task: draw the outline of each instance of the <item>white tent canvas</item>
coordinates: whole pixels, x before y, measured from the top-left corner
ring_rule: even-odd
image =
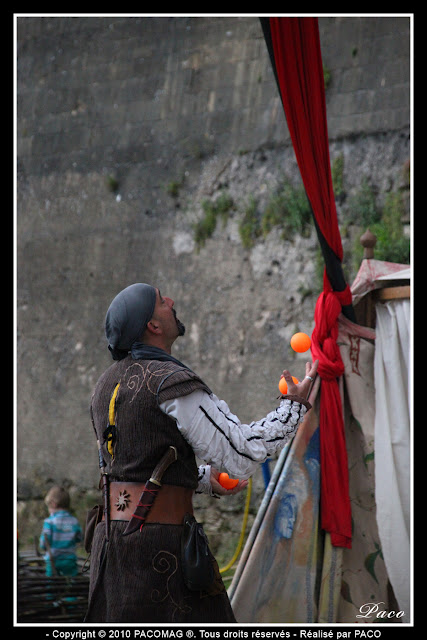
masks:
[[[349,473],[353,531],[352,549],[332,547],[329,534],[321,531],[319,526],[320,476],[319,434],[317,401],[321,383],[318,379],[311,396],[314,405],[290,446],[283,451],[277,462],[257,518],[250,533],[229,591],[238,622],[287,623],[328,622],[349,623],[410,622],[410,567],[409,556],[410,482],[408,458],[411,444],[409,429],[409,301],[381,302],[377,330],[352,323],[340,315],[338,341],[345,369],[341,383]],[[377,277],[392,274],[394,281],[405,266],[364,259],[352,291],[355,301],[379,287]],[[394,309],[407,308],[403,313]],[[391,336],[395,345],[391,351]]]

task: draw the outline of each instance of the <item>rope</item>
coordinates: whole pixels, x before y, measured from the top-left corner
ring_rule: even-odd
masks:
[[[240,536],[236,550],[233,556],[227,565],[219,570],[221,574],[224,573],[233,566],[237,559],[240,553],[243,544],[247,523],[249,511],[250,502],[252,486],[252,478],[249,478],[249,483],[248,481],[246,500],[245,505],[244,514]]]

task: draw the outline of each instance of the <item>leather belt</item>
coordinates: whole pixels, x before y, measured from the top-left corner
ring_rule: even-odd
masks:
[[[182,524],[186,513],[193,514],[192,498],[194,491],[190,488],[164,484],[160,489],[146,519],[147,524],[151,522],[166,524]],[[145,483],[128,482],[119,482],[111,481],[109,485],[110,494],[109,503],[110,521],[114,520],[129,521],[135,509],[145,485]]]

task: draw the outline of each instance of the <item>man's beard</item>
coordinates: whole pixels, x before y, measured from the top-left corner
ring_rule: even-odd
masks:
[[[178,336],[184,336],[185,332],[185,326],[177,317],[175,309],[173,309],[173,311],[176,323],[178,330]]]

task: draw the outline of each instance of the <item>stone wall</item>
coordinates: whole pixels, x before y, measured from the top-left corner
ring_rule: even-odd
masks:
[[[245,250],[238,233],[239,220],[251,196],[264,201],[285,175],[298,182],[299,176],[259,20],[255,17],[17,17],[17,451],[18,499],[40,499],[51,482],[65,482],[77,492],[94,490],[98,483],[97,454],[88,412],[92,387],[110,360],[102,330],[107,304],[121,288],[135,281],[149,281],[175,300],[176,307],[187,328],[187,335],[177,344],[175,354],[195,369],[244,421],[261,417],[276,403],[278,379],[285,365],[301,375],[304,358],[296,357],[287,344],[295,330],[311,331],[316,298],[316,236],[284,238],[274,231]],[[410,26],[408,17],[340,18],[319,18],[323,61],[330,75],[326,98],[332,158],[343,153],[347,193],[352,193],[366,176],[381,194],[401,186],[401,171],[410,154]],[[235,203],[226,220],[199,251],[195,245],[193,225],[203,216],[203,202],[227,191]]]

